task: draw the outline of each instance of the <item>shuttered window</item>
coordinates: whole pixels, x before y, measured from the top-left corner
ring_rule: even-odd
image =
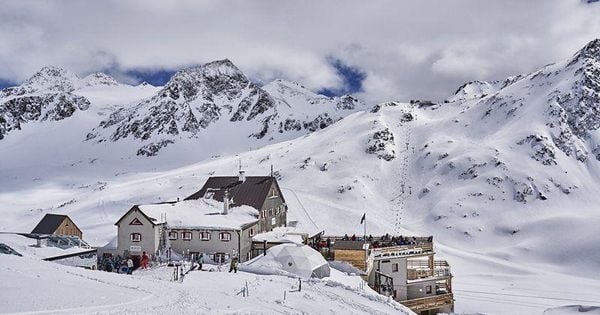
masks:
[[[130,236],[131,241],[134,242],[140,242],[142,238],[141,239],[141,234],[139,233],[131,233]]]
[[[231,239],[231,234],[228,232],[221,232],[220,235],[220,240],[223,241],[230,241]]]

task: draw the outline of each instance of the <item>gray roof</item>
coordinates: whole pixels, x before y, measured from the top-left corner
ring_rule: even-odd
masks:
[[[54,214],[46,214],[42,219],[32,231],[31,234],[53,234],[68,216],[64,215]],[[75,228],[79,229],[78,227]]]
[[[207,191],[213,192],[212,199],[223,202],[225,189],[228,189],[230,198],[233,200],[232,206],[238,206],[245,205],[250,206],[258,210],[262,208],[264,202],[268,196],[269,190],[273,182],[279,190],[276,178],[269,176],[247,176],[243,182],[239,180],[238,176],[222,176],[218,177],[210,177],[199,191],[184,199],[189,200],[204,198]],[[281,199],[285,202],[284,197],[280,194]]]

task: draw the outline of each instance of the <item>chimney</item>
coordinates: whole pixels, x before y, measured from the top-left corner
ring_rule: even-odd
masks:
[[[225,189],[224,196],[223,200],[224,204],[223,214],[226,215],[229,213],[229,194],[228,189]]]
[[[240,182],[244,182],[246,178],[245,175],[245,171],[241,170],[239,172],[238,179]]]

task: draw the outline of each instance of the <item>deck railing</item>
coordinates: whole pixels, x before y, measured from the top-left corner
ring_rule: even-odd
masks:
[[[402,301],[399,302],[406,306],[415,312],[418,312],[426,310],[434,309],[454,304],[453,293],[447,293],[428,297],[414,299]]]
[[[444,260],[440,260],[434,261],[434,269],[430,269],[428,261],[424,260],[407,260],[407,280],[416,280],[425,278],[440,277],[447,277],[451,276],[451,270],[448,262]]]

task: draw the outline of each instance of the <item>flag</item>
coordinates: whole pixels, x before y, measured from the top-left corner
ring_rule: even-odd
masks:
[[[366,213],[364,213],[361,219],[361,222],[360,222],[362,225],[365,220],[366,218]]]

